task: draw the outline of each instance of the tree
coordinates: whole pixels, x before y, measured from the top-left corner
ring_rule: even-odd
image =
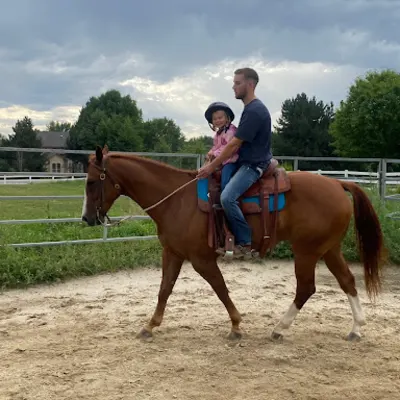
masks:
[[[315,97],[309,99],[305,93],[301,93],[294,98],[288,99],[283,102],[281,112],[281,116],[278,120],[274,130],[272,142],[273,153],[277,155],[293,156],[316,157],[327,157],[332,155],[333,149],[330,144],[331,140],[329,132],[329,127],[334,118],[333,103],[325,104],[321,101],[317,101]],[[306,163],[302,162],[302,167],[305,168]]]
[[[350,88],[347,99],[341,102],[336,114],[334,123],[330,126],[330,133],[334,139],[333,144],[336,154],[346,157],[395,158],[400,158],[400,74],[391,70],[385,70],[381,72],[368,72],[365,77],[358,77]]]
[[[179,126],[177,126],[173,120],[163,117],[165,118],[156,118],[147,121],[143,123],[144,131],[144,151],[153,152],[181,152],[185,139]]]
[[[18,120],[13,128],[14,134],[12,134],[7,138],[3,138],[3,146],[6,147],[33,148],[42,148],[42,142],[40,138],[37,134],[38,131],[34,129],[32,121],[29,117],[25,116],[22,120]],[[9,159],[11,171],[12,170],[34,172],[39,172],[44,170],[45,158],[42,153],[30,153],[21,151],[14,154]]]
[[[185,141],[184,137],[179,126],[172,120],[165,117],[163,118],[154,118],[143,123],[143,151],[149,152],[172,153],[181,152]],[[183,159],[175,157],[157,157],[159,160],[178,167],[182,167]]]
[[[189,140],[185,141],[183,148],[183,152],[185,153],[198,154],[203,154],[203,155],[207,153],[213,145],[213,137],[204,135],[199,137],[189,139]]]
[[[213,137],[204,135],[199,137],[189,139],[184,143],[182,151],[183,153],[196,154],[205,155],[210,149],[213,145]],[[183,168],[191,169],[195,169],[197,167],[192,159],[186,159],[182,164]]]
[[[142,112],[137,106],[136,102],[128,95],[122,96],[120,92],[116,90],[110,90],[97,97],[91,97],[81,111],[77,121],[71,128],[67,143],[68,149],[94,149],[97,144],[103,146],[107,143],[113,151],[143,151],[143,127]],[[71,158],[77,161],[86,162],[87,158],[86,156],[75,155],[71,154]]]
[[[16,166],[14,160],[16,155],[11,152],[3,151],[5,152],[1,152],[0,163],[0,171],[5,172],[11,172],[16,170]],[[8,143],[8,137],[0,133],[0,147],[10,147]]]
[[[66,131],[70,129],[72,125],[70,122],[63,122],[55,121],[51,120],[50,123],[46,125],[47,130],[51,132],[62,132]]]

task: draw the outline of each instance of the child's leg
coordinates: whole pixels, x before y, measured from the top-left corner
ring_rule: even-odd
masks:
[[[221,192],[223,191],[225,187],[228,183],[237,170],[237,165],[234,163],[228,163],[224,165],[221,172]]]

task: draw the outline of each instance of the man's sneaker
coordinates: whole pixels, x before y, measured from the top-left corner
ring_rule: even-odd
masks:
[[[237,259],[243,259],[248,260],[253,258],[258,257],[259,253],[255,250],[253,248],[252,250],[250,246],[246,246],[237,245],[234,249],[234,258]]]

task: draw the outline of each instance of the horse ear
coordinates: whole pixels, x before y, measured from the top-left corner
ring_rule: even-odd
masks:
[[[103,158],[103,154],[102,149],[101,147],[97,145],[96,148],[96,158],[97,162],[101,163]]]
[[[105,145],[102,152],[104,154],[102,155],[106,155],[109,151],[108,145],[106,143]]]

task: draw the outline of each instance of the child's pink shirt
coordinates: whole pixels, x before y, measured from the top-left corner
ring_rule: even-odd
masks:
[[[229,129],[225,131],[225,127],[219,135],[216,133],[213,139],[213,146],[207,154],[216,157],[218,157],[231,139],[233,138],[237,130],[236,126],[231,123]],[[230,158],[223,162],[223,165],[236,162],[238,158],[238,154],[236,151]]]

